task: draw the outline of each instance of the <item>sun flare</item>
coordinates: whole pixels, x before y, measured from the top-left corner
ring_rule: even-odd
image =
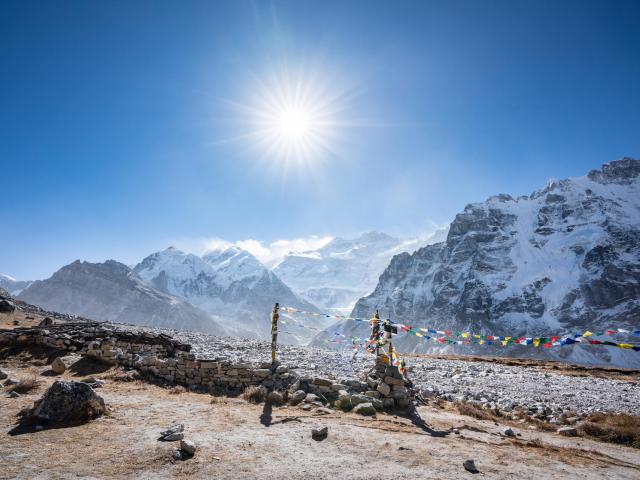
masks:
[[[336,155],[337,133],[341,124],[337,117],[344,107],[344,95],[340,94],[318,75],[302,72],[293,73],[284,69],[279,72],[254,77],[254,82],[250,85],[247,103],[236,104],[242,113],[250,129],[244,136],[260,154],[274,165],[297,165],[311,168],[327,157]]]

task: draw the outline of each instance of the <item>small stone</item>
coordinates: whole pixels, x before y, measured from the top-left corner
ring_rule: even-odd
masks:
[[[391,386],[385,383],[381,383],[377,388],[377,391],[384,396],[389,396],[390,392],[391,393]]]
[[[577,436],[578,433],[576,428],[572,427],[562,427],[557,430],[557,434],[564,436],[573,437]]]
[[[321,441],[328,437],[328,427],[324,426],[326,427],[322,427],[314,428],[312,430],[312,438],[317,441]]]
[[[510,428],[507,428],[503,430],[503,435],[509,437],[515,437],[515,435],[514,431]]]
[[[66,364],[64,362],[60,357],[56,357],[53,361],[51,365],[51,367],[52,371],[56,374],[61,374],[65,372],[67,368]]]
[[[290,405],[296,405],[303,401],[307,395],[303,390],[297,390],[291,397],[289,401]]]
[[[173,434],[180,433],[184,431],[184,425],[182,424],[175,424],[162,431],[160,434],[161,437],[165,437]]]
[[[8,393],[9,398],[16,398],[20,397],[20,394],[18,392],[12,391]]]
[[[310,393],[305,395],[304,401],[310,403],[317,401],[319,398],[317,395]]]
[[[479,471],[475,465],[475,464],[474,460],[470,459],[463,461],[463,467],[468,471],[472,473],[478,473]]]
[[[162,441],[166,441],[168,442],[182,440],[184,439],[184,433],[180,432],[176,432],[178,433],[173,433],[162,437]]]
[[[324,407],[320,407],[316,409],[314,413],[323,415],[327,414],[331,414],[334,413],[331,409]]]
[[[1,370],[0,371],[0,380],[3,380],[8,378],[8,374],[6,373]]]
[[[196,444],[192,441],[190,440],[184,439],[180,441],[180,449],[184,452],[189,455],[194,455],[197,449],[197,448]]]
[[[175,451],[174,449],[173,456],[172,454],[174,460],[182,460],[182,452],[180,449],[176,449]]]
[[[18,380],[14,378],[9,378],[4,382],[4,386],[8,386],[15,385],[18,383]]]
[[[305,411],[307,411],[311,410],[312,406],[309,404],[305,404],[307,403],[303,404],[300,408]]]
[[[368,416],[375,415],[376,411],[376,410],[372,403],[368,402],[364,403],[361,403],[355,406],[353,410],[353,412],[357,413],[361,415]]]

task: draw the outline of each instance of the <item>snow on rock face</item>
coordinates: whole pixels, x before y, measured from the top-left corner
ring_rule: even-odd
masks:
[[[353,311],[354,316],[369,316],[377,306],[384,316],[413,325],[500,335],[536,335],[579,331],[583,328],[636,327],[640,313],[640,161],[627,158],[609,163],[583,177],[552,181],[543,189],[516,199],[508,195],[495,196],[482,203],[468,205],[452,222],[445,242],[427,246],[413,253],[396,255],[380,278],[374,292],[358,301]],[[618,351],[614,348],[563,347],[546,351],[548,356],[558,354],[583,363],[612,363],[640,366],[640,357],[636,352]],[[404,335],[398,339],[403,350],[426,351],[434,346],[415,337]],[[342,331],[360,336],[367,335],[367,325],[345,324]],[[524,348],[516,346],[507,350],[507,354],[520,354]],[[472,347],[460,345],[459,352],[470,352]],[[482,353],[487,348],[477,346],[472,353]]]
[[[329,309],[350,310],[357,299],[373,290],[381,274],[393,256],[401,252],[412,251],[429,243],[429,239],[401,239],[377,232],[368,232],[352,240],[336,238],[324,246],[316,250],[288,255],[273,271],[285,282],[304,297],[322,308]]]
[[[254,338],[266,338],[270,333],[270,313],[274,303],[278,302],[282,304],[308,310],[317,311],[313,305],[299,298],[274,274],[263,265],[250,253],[234,246],[228,248],[210,251],[201,257],[183,252],[172,247],[148,256],[134,268],[135,272],[146,281],[161,290],[180,297],[215,316],[218,321],[224,323],[226,329],[234,334]],[[301,328],[297,337],[289,337],[285,336],[281,339],[294,343],[310,341],[310,332]]]

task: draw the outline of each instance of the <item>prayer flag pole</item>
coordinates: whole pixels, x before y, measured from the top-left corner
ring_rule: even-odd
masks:
[[[271,333],[272,337],[271,348],[271,352],[272,364],[275,364],[276,360],[277,338],[277,325],[279,317],[279,303],[275,303],[271,315]]]

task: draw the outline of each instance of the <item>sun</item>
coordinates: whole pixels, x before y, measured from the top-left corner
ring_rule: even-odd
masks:
[[[286,108],[277,113],[276,121],[274,125],[278,133],[285,141],[294,142],[300,141],[312,133],[313,117],[309,112],[299,108]]]
[[[260,153],[260,157],[267,159],[274,166],[306,166],[312,168],[329,157],[336,157],[336,148],[338,133],[341,123],[338,117],[343,108],[342,97],[329,81],[323,81],[321,74],[301,70],[293,72],[287,68],[265,74],[254,76],[247,89],[248,94],[245,102],[234,104],[243,117],[248,129],[240,138],[246,140]]]

